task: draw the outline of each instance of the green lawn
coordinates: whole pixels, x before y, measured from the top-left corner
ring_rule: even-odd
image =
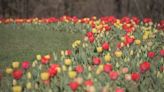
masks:
[[[60,31],[56,31],[55,28],[51,27],[52,25],[48,26],[43,24],[39,25],[26,24],[22,25],[9,24],[7,25],[0,25],[0,67],[2,67],[6,66],[11,62],[16,60],[19,61],[27,60],[31,61],[33,60],[35,55],[38,54],[45,54],[50,53],[55,51],[58,53],[61,51],[59,50],[68,49],[70,48],[73,41],[77,39],[81,39],[82,38],[82,34],[79,32],[73,33],[75,32],[68,32],[67,28],[66,27],[67,32],[64,31],[66,30]],[[75,31],[78,29],[71,29]]]

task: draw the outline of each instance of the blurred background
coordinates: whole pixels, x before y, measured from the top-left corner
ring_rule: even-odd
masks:
[[[53,17],[51,16],[59,17],[64,15],[75,16],[80,17],[78,18],[85,17],[90,17],[95,15],[95,16],[99,17],[104,16],[108,16],[113,15],[119,18],[125,16],[136,16],[140,18],[147,17],[153,18],[153,19],[157,21],[163,19],[164,19],[164,0],[0,0],[0,17],[7,18],[11,17],[14,18],[21,18],[40,17]]]

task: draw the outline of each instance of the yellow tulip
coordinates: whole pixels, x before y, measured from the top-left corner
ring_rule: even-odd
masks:
[[[41,60],[41,55],[36,55],[36,59],[39,60]]]
[[[26,87],[27,89],[31,89],[32,87],[32,83],[30,82],[29,81],[26,85]]]
[[[81,41],[80,40],[76,40],[75,43],[75,44],[80,45],[81,43]]]
[[[103,64],[99,65],[97,70],[96,73],[97,74],[99,75],[103,70]]]
[[[48,72],[45,72],[41,73],[41,78],[44,82],[45,81],[49,79],[49,73]]]
[[[102,71],[103,71],[103,69],[104,65],[102,64],[101,63],[98,67],[99,70]]]
[[[12,92],[22,92],[22,87],[18,85],[16,85],[12,87]]]
[[[13,69],[11,68],[6,68],[6,72],[7,74],[11,74],[13,71]]]
[[[12,62],[12,67],[14,68],[18,68],[20,64],[18,61],[14,61],[16,62]]]
[[[143,35],[143,40],[144,40],[148,39],[148,35]]]
[[[70,71],[69,70],[68,75],[70,78],[75,78],[77,74],[75,71]]]
[[[117,57],[121,57],[122,55],[122,51],[115,51],[116,58]]]
[[[106,62],[109,62],[111,59],[111,57],[109,53],[107,54],[106,54],[104,58]]]
[[[141,43],[141,41],[139,40],[135,40],[135,44],[140,45]]]
[[[71,65],[72,63],[71,59],[65,59],[64,61],[65,65]]]
[[[27,74],[27,78],[30,79],[32,78],[31,72],[28,72]]]
[[[97,47],[97,52],[100,53],[103,51],[102,47]]]

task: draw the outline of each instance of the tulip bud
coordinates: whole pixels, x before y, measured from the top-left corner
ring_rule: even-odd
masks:
[[[120,66],[118,62],[116,64],[117,69],[118,67],[119,69],[119,65]]]
[[[29,81],[26,85],[27,90],[28,89],[31,89],[32,87],[31,81],[30,83]]]
[[[92,78],[92,74],[90,72],[88,75],[88,79]]]
[[[30,79],[32,78],[31,72],[28,72],[27,74],[27,78]]]
[[[18,82],[14,79],[12,84],[15,86],[17,83]]]
[[[61,72],[61,68],[59,67],[57,67],[57,72],[60,73]]]
[[[91,71],[92,71],[92,70],[91,66],[88,66],[88,70]]]
[[[62,71],[67,71],[67,68],[64,64],[62,67]]]
[[[35,67],[37,63],[36,59],[32,64],[32,67]]]
[[[39,60],[41,60],[41,55],[36,55],[36,59]]]
[[[34,89],[38,89],[38,84],[36,82],[34,87],[36,88]]]
[[[72,67],[70,67],[72,66],[68,67],[68,71],[72,71]]]
[[[131,50],[130,53],[130,55],[133,55],[133,50]]]

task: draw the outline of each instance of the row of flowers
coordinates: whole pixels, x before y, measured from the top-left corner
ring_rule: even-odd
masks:
[[[123,17],[122,19],[118,19],[113,16],[108,17],[104,17],[97,19],[96,17],[79,19],[75,17],[69,17],[65,16],[58,19],[53,19],[52,17],[53,22],[61,21],[70,22],[79,22],[84,23],[91,26],[91,30],[87,30],[87,31],[83,40],[76,40],[72,45],[72,49],[61,51],[61,56],[59,57],[54,53],[46,55],[37,55],[33,62],[26,61],[20,62],[16,61],[7,67],[5,71],[8,79],[8,85],[12,88],[8,91],[19,92],[29,92],[34,91],[43,92],[47,91],[52,92],[102,92],[132,92],[130,91],[139,92],[162,92],[163,88],[164,80],[163,81],[164,73],[164,50],[162,38],[164,37],[163,26],[164,28],[164,21],[157,24],[154,24],[150,18],[146,18],[141,21],[136,17],[128,18],[130,17]],[[3,79],[2,74],[0,74],[0,79]],[[38,22],[41,19],[37,19]]]
[[[27,18],[29,19],[23,18],[15,18],[17,19],[9,18],[0,18],[0,24],[3,23],[5,24],[10,23],[18,23],[16,24],[25,23],[48,23],[63,22],[68,22],[79,23],[83,23],[92,24],[92,27],[96,26],[95,25],[94,21],[97,20],[97,17],[94,16],[90,18],[79,18],[75,16],[71,17],[72,16],[63,16],[59,18],[54,17],[46,18]],[[150,18],[145,18],[141,21],[139,18],[135,17],[129,18],[131,17],[122,17],[124,18],[120,19],[120,22],[123,23],[127,23],[127,24],[131,22],[131,20],[136,24],[140,24],[138,23],[142,22],[146,24],[149,24],[147,23],[152,24],[153,22],[154,21]],[[106,17],[101,17],[99,20],[103,21],[105,23],[109,23],[109,22],[113,24],[116,23],[117,26],[118,21],[117,23],[117,18],[113,16],[106,16],[108,17],[104,16]],[[158,23],[156,24],[158,25],[156,25],[158,29],[164,29],[164,20],[162,20]],[[122,26],[124,26],[124,28],[127,28],[128,27],[126,24]],[[108,25],[107,27],[106,25],[105,29],[109,29]],[[129,26],[129,30],[130,29],[133,27],[131,26]]]

